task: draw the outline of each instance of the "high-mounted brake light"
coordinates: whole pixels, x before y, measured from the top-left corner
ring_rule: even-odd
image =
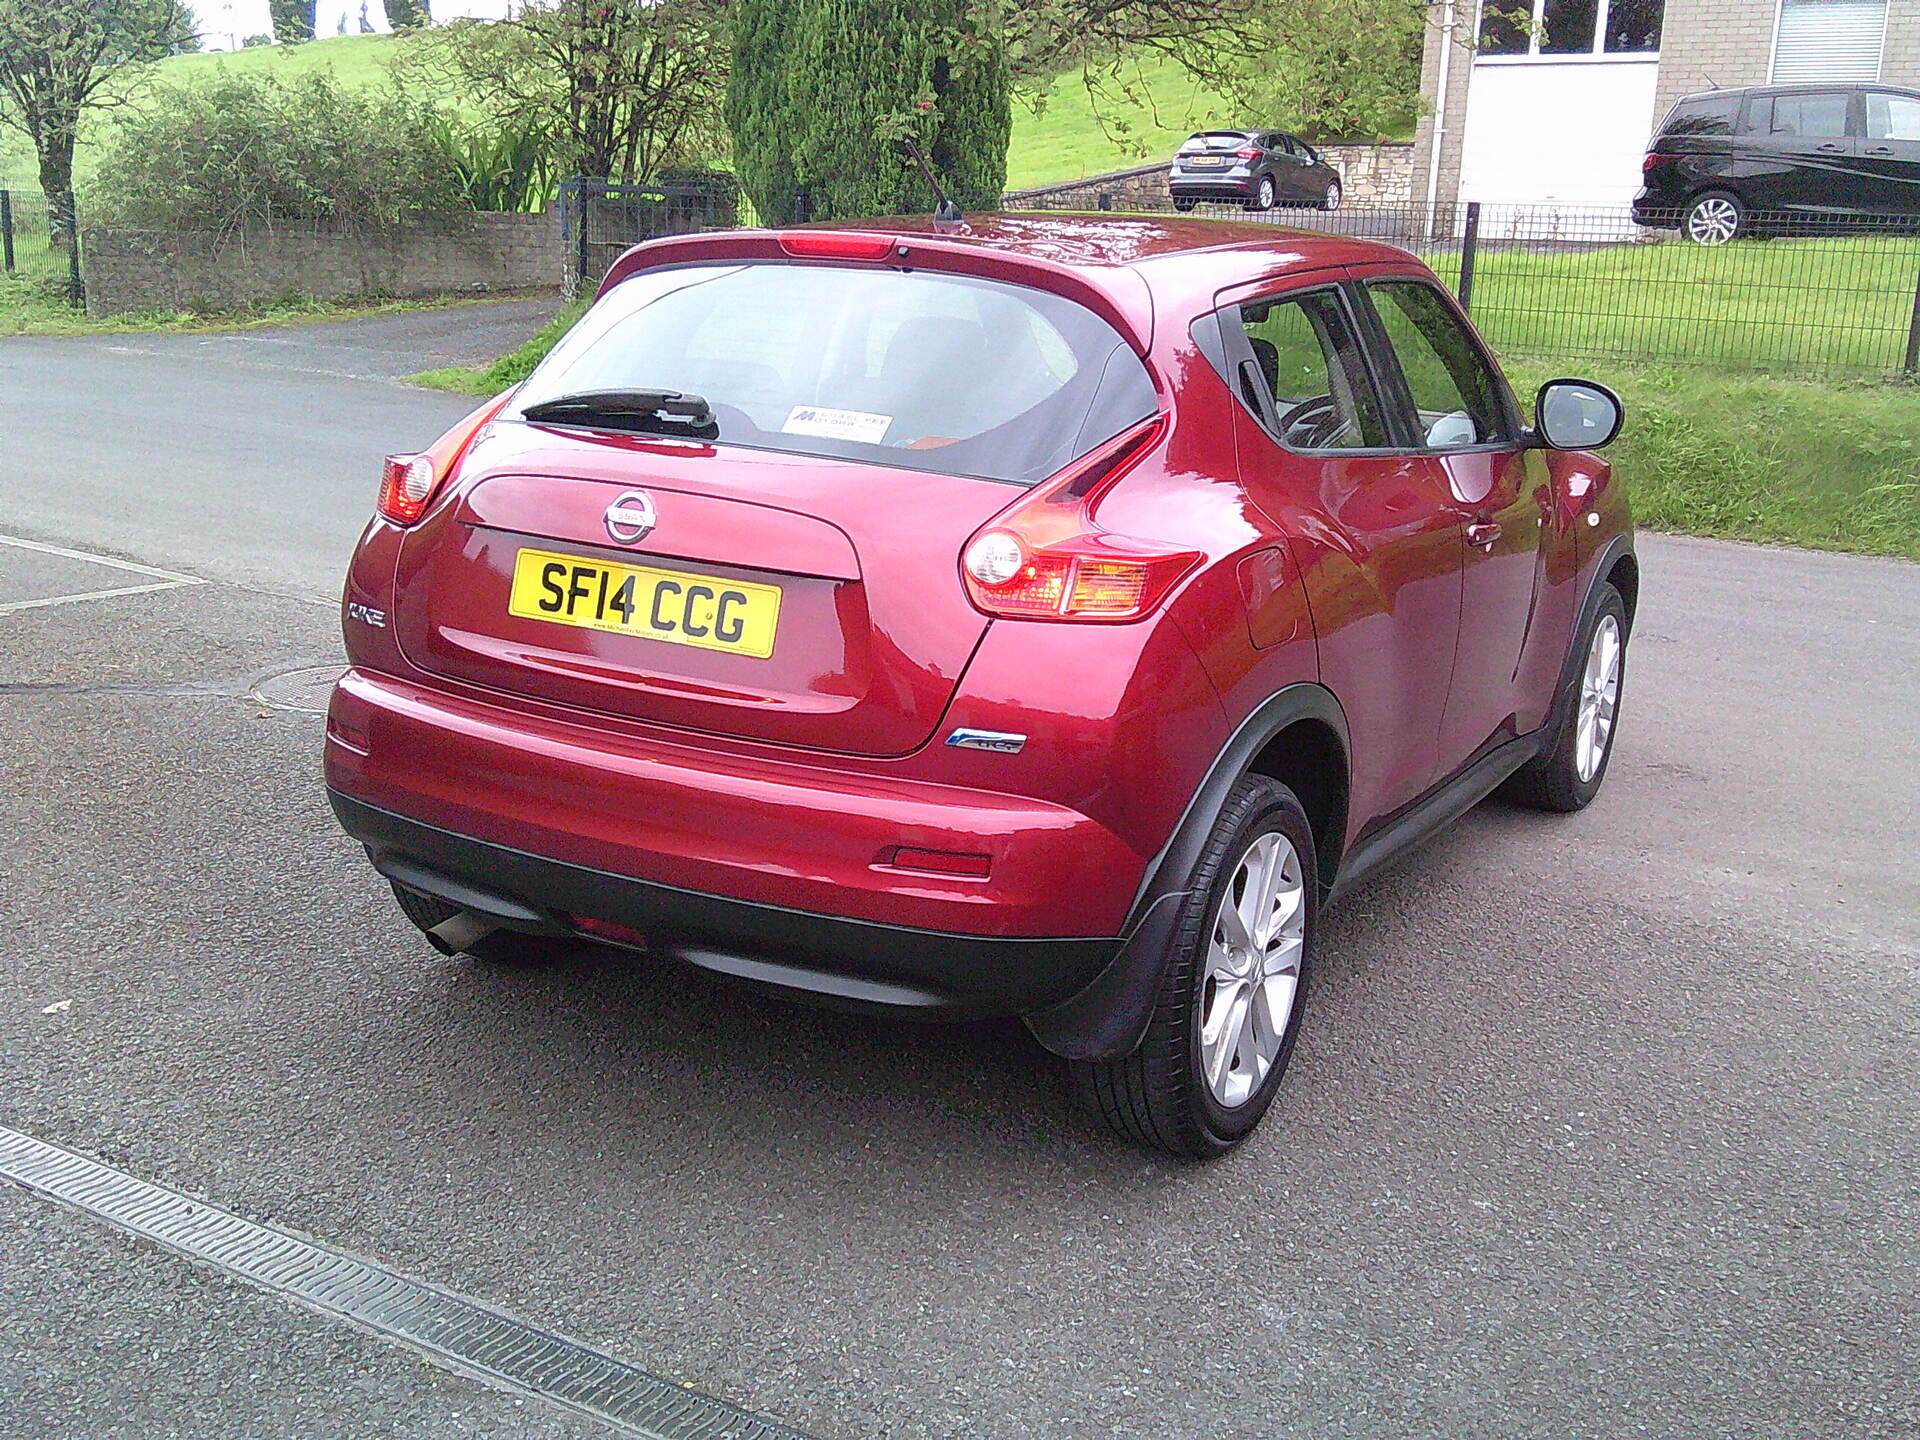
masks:
[[[1154,449],[1165,430],[1165,417],[1157,416],[1096,449],[1026,496],[975,535],[962,552],[962,576],[972,603],[988,615],[1056,621],[1125,622],[1146,616],[1204,557],[1198,552],[1106,532],[1091,519],[1093,502]]]
[[[831,231],[786,231],[779,234],[779,242],[786,254],[800,258],[846,259],[879,261],[888,257],[897,242],[893,236]]]
[[[383,519],[407,527],[422,518],[433,499],[452,474],[479,433],[505,405],[513,393],[511,389],[478,408],[448,430],[426,450],[417,454],[399,454],[386,457],[377,508]]]

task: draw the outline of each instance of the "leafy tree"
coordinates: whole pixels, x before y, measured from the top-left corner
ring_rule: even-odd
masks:
[[[397,32],[423,28],[430,24],[429,0],[383,0],[385,12],[390,28]]]
[[[314,38],[316,21],[317,0],[269,0],[269,10],[275,38],[278,43],[289,44]]]
[[[75,142],[82,112],[114,99],[108,80],[129,65],[197,47],[191,13],[180,0],[0,0],[0,120],[24,132],[35,145],[40,186],[48,202],[50,234],[56,246],[71,243],[72,219],[64,198],[71,194]]]
[[[1011,127],[1011,64],[998,22],[999,6],[964,0],[799,0],[783,4],[742,4],[736,13],[734,83],[729,99],[737,164],[763,218],[779,222],[791,207],[788,179],[804,190],[814,219],[930,209],[935,199],[901,141],[913,140],[948,193],[963,208],[994,208],[1004,187],[1006,149]]]
[[[487,24],[457,22],[437,30],[413,61],[433,79],[472,97],[494,120],[511,125],[531,125],[552,136],[563,172],[625,182],[652,175],[667,161],[697,148],[717,130],[727,63],[724,24],[726,0],[530,0],[513,18]]]
[[[1370,138],[1407,133],[1420,115],[1419,83],[1426,0],[1279,0],[1253,18],[1251,31],[1264,55],[1259,63],[1241,64],[1222,87],[1259,117],[1278,117],[1313,138]]]
[[[795,220],[794,201],[797,192],[787,105],[787,48],[794,31],[790,15],[804,0],[733,0],[731,11],[731,63],[724,105],[725,124],[732,138],[735,168],[744,190],[752,197],[762,224],[783,225]]]

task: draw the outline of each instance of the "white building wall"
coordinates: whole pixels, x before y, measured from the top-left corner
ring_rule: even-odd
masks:
[[[1659,58],[1621,59],[1583,57],[1560,60],[1534,57],[1474,60],[1463,138],[1460,199],[1500,205],[1626,206],[1640,185],[1642,156],[1656,120],[1655,99]]]

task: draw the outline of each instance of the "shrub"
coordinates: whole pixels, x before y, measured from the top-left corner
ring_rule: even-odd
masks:
[[[284,83],[271,77],[224,72],[204,83],[161,88],[140,109],[124,118],[97,175],[95,208],[108,221],[138,229],[231,231],[246,227],[320,221],[380,225],[393,223],[407,209],[453,210],[470,208],[460,170],[436,136],[437,119],[430,108],[378,90],[348,89],[322,70]]]

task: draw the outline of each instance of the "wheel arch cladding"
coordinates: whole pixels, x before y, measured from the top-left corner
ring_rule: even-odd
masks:
[[[1316,830],[1316,857],[1323,880],[1337,869],[1344,839],[1348,771],[1345,717],[1333,693],[1315,682],[1298,682],[1274,694],[1243,720],[1218,754],[1169,839],[1148,870],[1130,916],[1127,942],[1099,976],[1067,1001],[1023,1018],[1040,1043],[1056,1054],[1073,1059],[1112,1058],[1132,1051],[1146,1031],[1176,920],[1206,838],[1234,786],[1244,776],[1257,773],[1294,789]],[[1315,805],[1328,817],[1329,836],[1322,842]]]
[[[1285,725],[1254,757],[1247,770],[1285,784],[1296,795],[1307,814],[1314,833],[1317,871],[1323,893],[1332,887],[1340,863],[1347,826],[1350,778],[1345,744],[1333,726],[1320,718],[1302,718]]]
[[[1627,629],[1630,634],[1636,617],[1639,586],[1639,569],[1636,557],[1632,551],[1626,551],[1613,561],[1605,576],[1606,582],[1610,584],[1620,593],[1626,613]]]

